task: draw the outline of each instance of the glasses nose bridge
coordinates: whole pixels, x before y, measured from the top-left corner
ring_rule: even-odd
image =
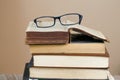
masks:
[[[58,19],[60,23],[60,17],[58,16],[59,17],[54,17],[56,23],[57,18]]]
[[[55,21],[56,19],[60,20],[60,17],[55,17]]]

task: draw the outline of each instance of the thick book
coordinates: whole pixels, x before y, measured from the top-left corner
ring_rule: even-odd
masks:
[[[107,79],[76,79],[75,77],[74,79],[70,79],[70,78],[66,79],[65,78],[43,78],[43,77],[39,77],[40,78],[30,77],[30,69],[32,67],[33,70],[33,72],[32,71],[33,75],[38,75],[38,74],[36,74],[38,71],[37,72],[35,67],[32,67],[32,64],[31,63],[26,63],[25,68],[24,68],[23,80],[114,80],[114,79],[108,70],[108,73],[107,73]],[[39,73],[42,73],[42,71],[39,71]],[[47,74],[46,75],[47,76]],[[37,68],[38,69],[38,68]],[[39,70],[40,70],[40,69]],[[99,70],[99,69],[98,69]],[[33,72],[34,72],[34,73]],[[98,73],[98,72],[97,73]],[[84,75],[85,75],[85,74]],[[65,76],[65,75],[64,76]]]
[[[79,54],[77,55],[82,54],[91,54],[96,55],[96,54],[100,55],[98,54],[102,55],[106,54],[105,53],[106,48],[104,43],[100,42],[96,43],[98,42],[94,43],[90,42],[86,43],[87,42],[83,42],[81,43],[72,43],[64,45],[65,44],[58,45],[54,44],[56,45],[29,45],[29,47],[30,53],[35,54]]]
[[[30,78],[41,78],[45,79],[43,78],[50,79],[61,79],[65,80],[63,79],[71,80],[75,80],[73,79],[77,80],[75,79],[80,80],[78,79],[83,80],[89,79],[87,80],[92,80],[96,79],[97,80],[102,79],[106,79],[104,80],[108,79],[108,74],[107,76],[108,72],[107,74],[108,70],[106,69],[76,69],[70,68],[72,69],[68,68],[44,68],[30,67]]]
[[[103,55],[33,55],[33,65],[36,67],[58,67],[73,68],[93,68],[91,69],[96,68],[108,68],[109,66],[109,55],[107,52]]]
[[[80,25],[67,26],[63,26],[60,24],[58,23],[60,22],[56,22],[56,25],[52,27],[46,28],[38,28],[35,24],[34,22],[30,22],[27,28],[26,33],[26,43],[29,44],[64,44],[69,43],[71,39],[69,38],[71,38],[71,34],[74,34],[71,32],[70,34],[71,29],[72,30],[75,32],[76,32],[87,35],[94,38],[95,39],[104,41],[108,41],[106,37],[99,31],[93,29]],[[45,22],[48,23],[50,22]]]

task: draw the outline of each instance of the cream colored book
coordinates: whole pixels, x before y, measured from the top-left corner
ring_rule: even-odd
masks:
[[[30,77],[33,78],[39,78],[54,79],[80,79],[80,80],[84,79],[82,80],[86,79],[90,80],[88,79],[92,80],[96,79],[97,80],[106,79],[104,80],[108,79],[108,74],[107,76],[108,72],[107,74],[108,70],[106,69],[76,69],[62,68],[39,68],[31,67],[30,70]]]
[[[88,54],[100,54],[98,53],[103,54],[105,54],[105,44],[103,43],[70,43],[72,44],[68,44],[64,45],[65,44],[61,45],[63,44],[59,45],[29,45],[30,51],[30,53],[35,54],[81,54],[79,53]]]
[[[75,68],[108,68],[109,66],[109,54],[107,53],[103,56],[90,56],[92,55],[88,56],[84,56],[72,55],[33,55],[33,66],[40,67],[60,67]]]

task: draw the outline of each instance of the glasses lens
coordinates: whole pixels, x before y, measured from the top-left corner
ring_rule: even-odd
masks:
[[[62,16],[60,20],[61,20],[61,23],[65,25],[70,24],[77,24],[79,21],[79,16],[77,15],[69,15],[71,14]]]
[[[72,15],[68,14],[70,15],[65,15],[60,18],[62,24],[66,25],[69,24],[77,24],[79,21],[79,16],[74,14]]]
[[[38,27],[48,27],[54,25],[54,18],[50,17],[45,17],[43,18],[39,18],[36,20]]]

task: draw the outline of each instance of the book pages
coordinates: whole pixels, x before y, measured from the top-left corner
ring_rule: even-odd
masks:
[[[67,27],[70,28],[74,28],[79,29],[79,30],[84,32],[90,35],[92,35],[102,39],[106,40],[106,38],[101,32],[94,29],[89,28],[78,24],[70,26]],[[68,23],[71,23],[71,21],[68,21]]]
[[[79,30],[84,32],[88,34],[102,39],[106,40],[106,38],[101,32],[87,27],[80,25],[75,25],[67,27],[70,28],[74,28],[79,29]]]
[[[60,31],[67,32],[69,30],[64,28],[68,28],[63,26],[58,22],[56,22],[55,26],[54,26],[47,28],[38,28],[34,22],[32,21],[31,21],[28,26],[26,32],[53,32]],[[46,22],[43,24],[48,24],[50,22]]]

